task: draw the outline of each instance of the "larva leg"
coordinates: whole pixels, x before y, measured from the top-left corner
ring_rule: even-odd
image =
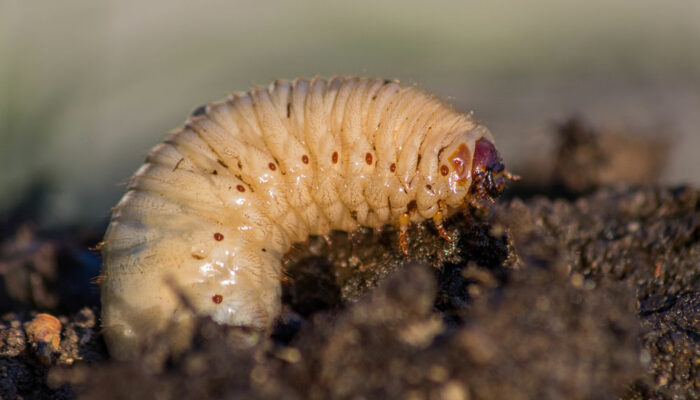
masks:
[[[443,211],[446,207],[444,201],[440,200],[438,203],[438,211],[434,214],[432,218],[435,225],[435,227],[438,231],[439,235],[444,239],[450,242],[453,240],[453,235],[446,230],[443,225],[444,215]]]
[[[407,232],[410,225],[410,215],[408,211],[407,211],[399,215],[399,243],[402,251],[407,257],[408,253],[408,236]]]

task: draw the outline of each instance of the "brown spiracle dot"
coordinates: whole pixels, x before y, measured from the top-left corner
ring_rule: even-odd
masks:
[[[212,298],[212,301],[216,304],[221,304],[223,300],[223,296],[219,294],[215,294]]]
[[[244,186],[239,184],[239,185],[236,186],[237,190],[240,192],[245,192],[245,188]]]
[[[368,165],[371,165],[373,160],[372,154],[368,152],[367,154],[366,152],[365,160]]]
[[[217,232],[215,233],[214,234],[214,239],[217,241],[221,241],[225,238],[224,237],[221,233]]]
[[[273,171],[277,170],[276,169],[276,165],[273,163],[271,161],[268,165],[269,169]]]
[[[448,175],[449,171],[449,169],[446,165],[442,165],[440,169],[441,174],[444,176]]]
[[[394,163],[393,162],[390,166],[390,170],[392,173],[396,171],[396,164]]]
[[[303,155],[301,159],[304,164],[308,164],[309,162],[309,157],[307,155]]]
[[[332,155],[332,160],[333,164],[336,164],[338,161],[338,152],[334,152]]]

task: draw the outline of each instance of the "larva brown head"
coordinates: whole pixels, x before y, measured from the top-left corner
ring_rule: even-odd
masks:
[[[503,191],[507,174],[505,168],[497,151],[493,143],[489,140],[485,138],[481,138],[475,144],[474,157],[471,169],[472,183],[470,189],[470,195],[475,199],[487,199],[491,200],[496,197]]]

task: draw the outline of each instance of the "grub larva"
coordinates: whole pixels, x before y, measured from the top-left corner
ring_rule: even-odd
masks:
[[[132,358],[142,346],[167,328],[169,345],[173,350],[184,348],[190,335],[194,310],[221,323],[269,328],[280,311],[281,258],[293,243],[334,230],[352,231],[359,226],[380,227],[389,223],[400,227],[400,247],[407,252],[406,231],[410,223],[432,218],[442,236],[450,237],[442,226],[443,218],[470,200],[496,197],[508,176],[501,164],[488,129],[429,94],[391,80],[336,77],[329,80],[318,78],[275,82],[268,87],[230,95],[227,99],[198,108],[182,127],[170,133],[164,141],[151,150],[144,165],[134,174],[122,199],[114,208],[102,249],[104,263],[101,280],[102,315],[105,337],[111,354],[118,358]]]

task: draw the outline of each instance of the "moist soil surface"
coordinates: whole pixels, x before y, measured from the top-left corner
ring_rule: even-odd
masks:
[[[292,249],[284,259],[283,312],[272,333],[255,332],[245,328],[222,326],[202,317],[190,349],[177,356],[168,356],[157,342],[137,360],[128,363],[110,360],[101,336],[99,318],[99,254],[95,249],[104,228],[74,227],[50,231],[34,230],[30,204],[40,195],[32,191],[25,202],[0,219],[0,398],[161,398],[366,399],[383,398],[434,399],[700,399],[700,190],[689,187],[670,187],[624,179],[610,183],[608,146],[596,146],[604,136],[572,121],[560,128],[562,146],[553,158],[556,171],[545,186],[515,186],[493,205],[459,211],[445,223],[454,240],[440,239],[431,222],[411,227],[409,256],[401,254],[395,229],[334,232],[326,238],[314,237]],[[36,336],[34,318],[41,312],[54,315],[63,323],[60,331]],[[633,163],[649,164],[649,159],[632,157]],[[50,334],[61,338],[53,347]]]

